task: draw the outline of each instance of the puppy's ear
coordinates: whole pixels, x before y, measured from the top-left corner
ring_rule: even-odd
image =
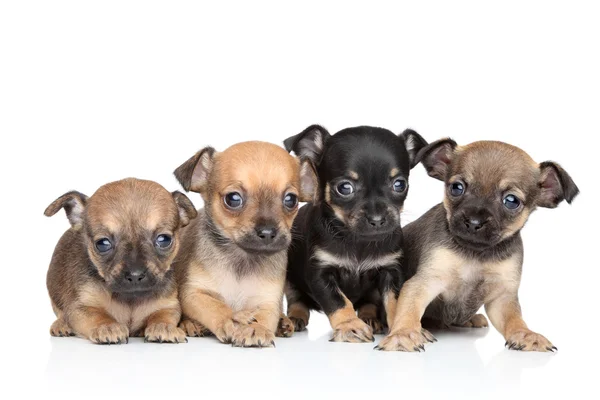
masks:
[[[425,139],[415,131],[411,129],[407,129],[398,136],[404,141],[405,145],[407,151],[409,156],[410,168],[414,168],[417,164],[416,159],[418,152],[423,148],[428,145]]]
[[[182,193],[178,191],[172,192],[172,196],[178,208],[180,220],[180,227],[187,226],[192,219],[196,218],[197,214],[197,211],[193,204],[187,196]]]
[[[311,125],[300,133],[288,138],[284,142],[284,146],[288,152],[294,151],[295,154],[300,158],[309,158],[315,165],[319,165],[326,143],[331,136],[327,130],[321,126],[317,125]]]
[[[418,152],[414,162],[416,164],[422,162],[429,176],[444,181],[448,167],[451,163],[454,151],[457,145],[455,141],[449,138],[445,138],[434,142],[424,147]]]
[[[309,158],[305,158],[300,160],[300,193],[299,200],[303,202],[316,202],[318,199],[318,180],[316,171],[313,163]]]
[[[68,219],[73,228],[78,229],[82,227],[85,208],[87,202],[88,196],[76,191],[71,191],[61,196],[49,205],[44,212],[45,215],[49,217],[55,215],[59,210],[64,208]]]
[[[568,173],[557,163],[551,161],[541,162],[539,166],[541,173],[539,185],[541,190],[538,202],[539,207],[554,208],[565,199],[570,204],[580,191]]]
[[[174,175],[185,190],[201,193],[205,191],[208,183],[210,173],[214,163],[215,149],[211,147],[206,147],[198,152],[174,171]]]

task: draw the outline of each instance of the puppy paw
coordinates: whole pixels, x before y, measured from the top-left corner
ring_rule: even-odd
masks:
[[[244,324],[249,324],[254,323],[256,322],[256,318],[254,316],[255,312],[251,310],[243,310],[236,312],[232,317],[233,321],[237,323]]]
[[[547,352],[553,352],[558,349],[547,339],[542,335],[529,330],[518,330],[507,336],[505,346],[512,350]]]
[[[51,325],[50,332],[51,336],[59,337],[63,337],[74,336],[75,332],[70,328],[64,319],[60,318],[59,318]]]
[[[423,328],[417,329],[403,329],[392,332],[381,341],[375,348],[376,350],[393,351],[420,352],[425,350],[425,344],[436,342],[437,340],[432,334]]]
[[[128,343],[129,333],[128,329],[126,325],[114,322],[116,323],[105,324],[93,329],[89,337],[92,342],[99,344],[117,344]]]
[[[460,327],[475,328],[482,328],[487,327],[489,326],[487,318],[482,314],[477,314],[470,318],[470,320],[465,323],[461,325],[459,325]]]
[[[360,319],[372,328],[373,334],[382,334],[384,331],[384,326],[382,322],[377,318],[373,318],[367,317],[366,318],[362,318]]]
[[[235,347],[275,347],[274,339],[275,339],[274,333],[265,327],[256,323],[248,325],[238,325],[232,337],[232,345]]]
[[[232,338],[236,328],[239,324],[232,319],[225,319],[217,328],[214,334],[220,342],[227,344],[232,343]]]
[[[295,332],[300,332],[305,330],[307,325],[307,321],[302,318],[295,317],[293,316],[289,316],[290,321],[293,323]]]
[[[185,334],[190,337],[199,337],[208,336],[212,333],[208,329],[198,322],[194,320],[190,319],[184,319],[179,323],[179,328],[184,331]]]
[[[282,315],[279,321],[276,333],[277,338],[278,337],[291,337],[295,331],[294,327],[294,323],[291,319],[286,316]]]
[[[373,342],[374,340],[372,328],[360,319],[359,318],[355,318],[342,323],[336,326],[330,341],[335,342],[348,342],[352,343]]]
[[[144,333],[145,337],[145,342],[170,343],[178,343],[187,342],[186,335],[184,331],[173,324],[161,323],[154,323],[147,326]]]

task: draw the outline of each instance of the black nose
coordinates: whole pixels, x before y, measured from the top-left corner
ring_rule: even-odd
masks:
[[[470,233],[477,233],[484,225],[487,221],[479,217],[468,217],[464,216],[464,222],[465,226]]]
[[[372,216],[367,216],[368,223],[374,228],[378,228],[384,226],[386,222],[386,218],[381,215],[374,215]]]
[[[129,269],[125,271],[124,277],[125,283],[132,285],[134,285],[140,283],[146,279],[146,269],[141,267],[135,267]]]
[[[256,233],[263,243],[266,244],[273,242],[273,241],[277,235],[277,230],[275,227],[269,226],[261,226],[256,228]]]

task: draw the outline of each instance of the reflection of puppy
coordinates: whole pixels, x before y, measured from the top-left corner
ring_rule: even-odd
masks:
[[[301,162],[276,145],[260,142],[246,142],[235,145],[220,153],[209,147],[200,151],[177,169],[174,174],[185,189],[201,193],[206,207],[199,211],[199,217],[184,230],[183,249],[176,264],[181,264],[180,295],[184,317],[181,326],[189,336],[201,336],[205,326],[222,342],[240,346],[272,346],[280,315],[286,268],[286,256],[291,237],[290,229],[297,212],[298,200],[311,200],[316,186],[316,176],[309,160]]]
[[[148,341],[163,342],[185,342],[185,335],[177,326],[181,315],[176,286],[171,265],[179,247],[178,230],[198,214],[186,196],[178,192],[170,193],[155,182],[133,179],[126,179],[103,186],[90,198],[78,192],[69,192],[54,201],[45,211],[45,215],[52,216],[63,207],[72,226],[61,238],[55,250],[47,276],[47,285],[57,319],[51,327],[51,336],[76,335],[87,338],[96,343],[126,343],[129,336],[145,336]]]
[[[564,200],[570,203],[579,192],[573,180],[558,164],[551,162],[535,163],[523,150],[501,142],[481,141],[460,148],[450,139],[442,139],[424,148],[417,156],[417,161],[422,161],[430,176],[444,181],[446,185],[444,201],[404,228],[406,244],[405,250],[406,260],[404,266],[409,279],[402,288],[391,333],[377,347],[386,350],[421,351],[425,343],[434,340],[430,333],[423,329],[420,322],[422,316],[449,324],[472,326],[488,325],[484,316],[475,314],[483,304],[492,323],[505,338],[511,349],[535,351],[552,351],[556,349],[545,337],[529,330],[522,318],[517,294],[520,282],[523,254],[523,248],[520,232],[531,213],[538,207],[554,208]]]
[[[408,190],[409,171],[415,164],[415,155],[426,143],[416,132],[409,130],[398,136],[382,128],[360,127],[345,129],[332,136],[324,128],[315,125],[285,141],[286,148],[300,156],[309,157],[316,163],[320,182],[318,201],[302,207],[294,224],[294,240],[289,250],[287,287],[288,316],[301,331],[308,322],[310,309],[323,310],[327,315],[334,331],[331,341],[361,342],[373,340],[373,333],[380,333],[385,325],[386,313],[392,317],[402,279],[399,264],[402,254],[402,235],[400,215]]]

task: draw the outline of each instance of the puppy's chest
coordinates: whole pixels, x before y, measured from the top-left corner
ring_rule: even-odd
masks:
[[[312,261],[319,267],[334,267],[342,269],[349,273],[359,275],[368,271],[375,270],[384,267],[397,266],[402,255],[402,251],[400,250],[379,254],[369,254],[361,256],[352,253],[338,254],[315,246],[313,250]]]
[[[259,307],[261,303],[268,301],[276,301],[281,295],[283,291],[283,278],[276,281],[269,281],[261,277],[253,276],[239,276],[235,273],[231,271],[224,271],[215,278],[215,287],[226,304],[234,311]]]

